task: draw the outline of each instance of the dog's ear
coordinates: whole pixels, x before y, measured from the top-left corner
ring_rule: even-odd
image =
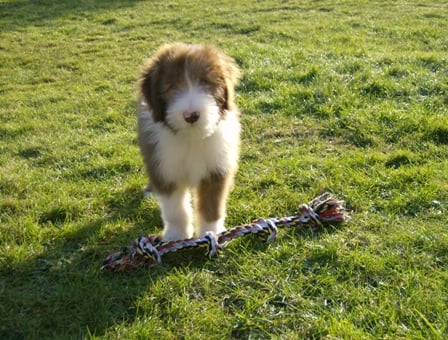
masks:
[[[240,71],[234,59],[226,55],[222,56],[224,63],[225,87],[225,96],[224,109],[228,110],[232,110],[234,105],[234,90],[240,79],[241,75]]]
[[[158,58],[152,58],[147,61],[144,66],[141,75],[139,84],[141,93],[145,99],[147,103],[151,109],[154,121],[158,122],[165,120],[166,105],[165,101],[161,97],[159,91],[160,85],[159,87],[160,61]]]

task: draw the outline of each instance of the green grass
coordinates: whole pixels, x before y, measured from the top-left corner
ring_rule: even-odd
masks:
[[[0,339],[146,338],[283,338],[346,338],[355,339],[394,338],[439,339],[448,337],[448,71],[448,4],[425,0],[403,1],[135,1],[6,1],[0,2]],[[162,231],[157,204],[140,196],[145,178],[136,142],[135,82],[141,63],[162,43],[171,41],[214,42],[236,59],[245,74],[237,91],[244,129],[240,171],[228,207],[228,226],[235,226],[258,218],[293,214],[299,205],[328,189],[354,207],[352,222],[317,233],[297,230],[282,231],[272,246],[256,238],[236,241],[211,261],[194,251],[169,255],[162,266],[119,275],[99,270],[106,254],[130,243],[135,237]]]

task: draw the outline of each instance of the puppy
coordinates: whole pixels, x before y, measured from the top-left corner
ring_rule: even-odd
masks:
[[[158,201],[164,225],[162,238],[166,241],[191,238],[195,230],[198,237],[208,231],[219,233],[225,230],[226,203],[238,165],[240,137],[239,111],[234,101],[234,88],[240,78],[240,72],[234,60],[211,44],[197,45],[176,43],[162,46],[144,65],[139,84],[138,115],[138,141],[149,179],[147,190],[151,190]],[[191,204],[191,191],[194,195],[195,217]]]

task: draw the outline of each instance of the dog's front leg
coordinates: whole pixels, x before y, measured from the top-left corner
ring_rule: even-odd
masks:
[[[202,236],[205,232],[210,231],[217,234],[226,230],[225,226],[226,206],[227,198],[231,188],[232,178],[227,175],[225,175],[218,173],[212,173],[207,179],[202,180],[198,188],[197,195],[198,224],[197,229],[197,235]]]
[[[189,238],[193,236],[193,234],[191,200],[190,194],[187,188],[178,188],[171,193],[158,194],[157,197],[161,209],[161,213],[164,225],[163,234],[162,236],[164,241],[172,241]]]

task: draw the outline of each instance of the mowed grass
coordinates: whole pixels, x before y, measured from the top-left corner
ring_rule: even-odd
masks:
[[[448,113],[448,4],[434,1],[148,1],[7,1],[0,1],[0,339],[88,338],[168,339],[349,338],[353,339],[394,338],[439,339],[448,337]],[[197,250],[167,255],[163,266],[116,274],[99,270],[107,253],[130,244],[135,237],[162,231],[158,208],[153,200],[142,200],[141,190],[146,181],[136,142],[135,83],[140,65],[160,44],[173,41],[214,42],[236,59],[244,74],[237,93],[244,128],[240,170],[228,206],[228,227],[250,222],[258,217],[293,215],[299,205],[328,190],[354,208],[352,222],[318,232],[303,230],[282,230],[275,243],[268,246],[262,238],[237,240],[210,261]]]

